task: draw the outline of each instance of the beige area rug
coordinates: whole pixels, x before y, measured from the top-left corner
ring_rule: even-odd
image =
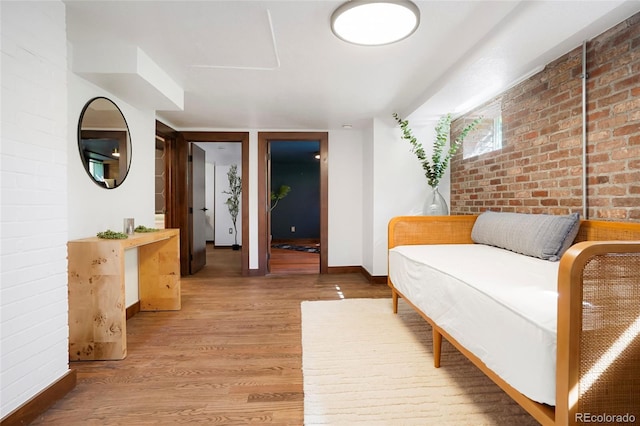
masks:
[[[391,299],[346,299],[337,301],[309,301],[301,302],[304,392],[304,417],[306,425],[508,425],[538,425],[536,421],[521,408],[469,361],[447,342],[443,341],[442,368],[434,369],[431,341],[431,327],[401,299],[398,316],[392,313]]]

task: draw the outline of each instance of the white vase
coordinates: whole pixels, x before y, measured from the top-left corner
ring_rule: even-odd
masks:
[[[449,215],[449,210],[446,202],[442,195],[439,193],[437,185],[436,187],[431,187],[431,192],[427,196],[423,211],[424,215]]]

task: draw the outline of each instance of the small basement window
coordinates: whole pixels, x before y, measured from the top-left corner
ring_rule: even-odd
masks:
[[[502,105],[501,100],[497,100],[474,112],[466,117],[472,119],[479,117],[483,117],[477,128],[467,136],[463,142],[463,158],[465,159],[502,149]]]

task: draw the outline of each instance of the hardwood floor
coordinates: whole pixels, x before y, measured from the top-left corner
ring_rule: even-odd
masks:
[[[317,253],[313,253],[271,247],[270,270],[271,274],[288,274],[292,273],[305,274],[318,274],[320,270],[320,255]]]
[[[301,364],[301,341],[300,302],[304,300],[333,300],[341,298],[374,297],[391,297],[387,285],[369,284],[361,274],[338,274],[322,275],[298,274],[248,278],[240,276],[240,252],[222,249],[208,252],[207,266],[197,275],[182,278],[182,310],[175,312],[140,312],[127,322],[128,356],[122,361],[73,362],[70,366],[78,371],[78,386],[35,421],[33,425],[166,425],[190,423],[208,424],[252,424],[303,425],[303,390]]]

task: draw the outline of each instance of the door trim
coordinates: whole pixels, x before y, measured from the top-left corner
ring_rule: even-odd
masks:
[[[165,195],[164,218],[165,227],[179,228],[176,216],[176,194],[174,190],[176,178],[176,156],[177,132],[173,129],[160,121],[156,120],[156,137],[161,137],[164,141],[164,177],[165,181],[164,185]]]
[[[270,206],[269,190],[267,186],[267,175],[268,171],[267,162],[268,145],[270,141],[320,141],[320,147],[320,274],[328,274],[328,132],[258,132],[258,270],[261,275],[267,275],[267,257],[269,240],[268,217]]]

